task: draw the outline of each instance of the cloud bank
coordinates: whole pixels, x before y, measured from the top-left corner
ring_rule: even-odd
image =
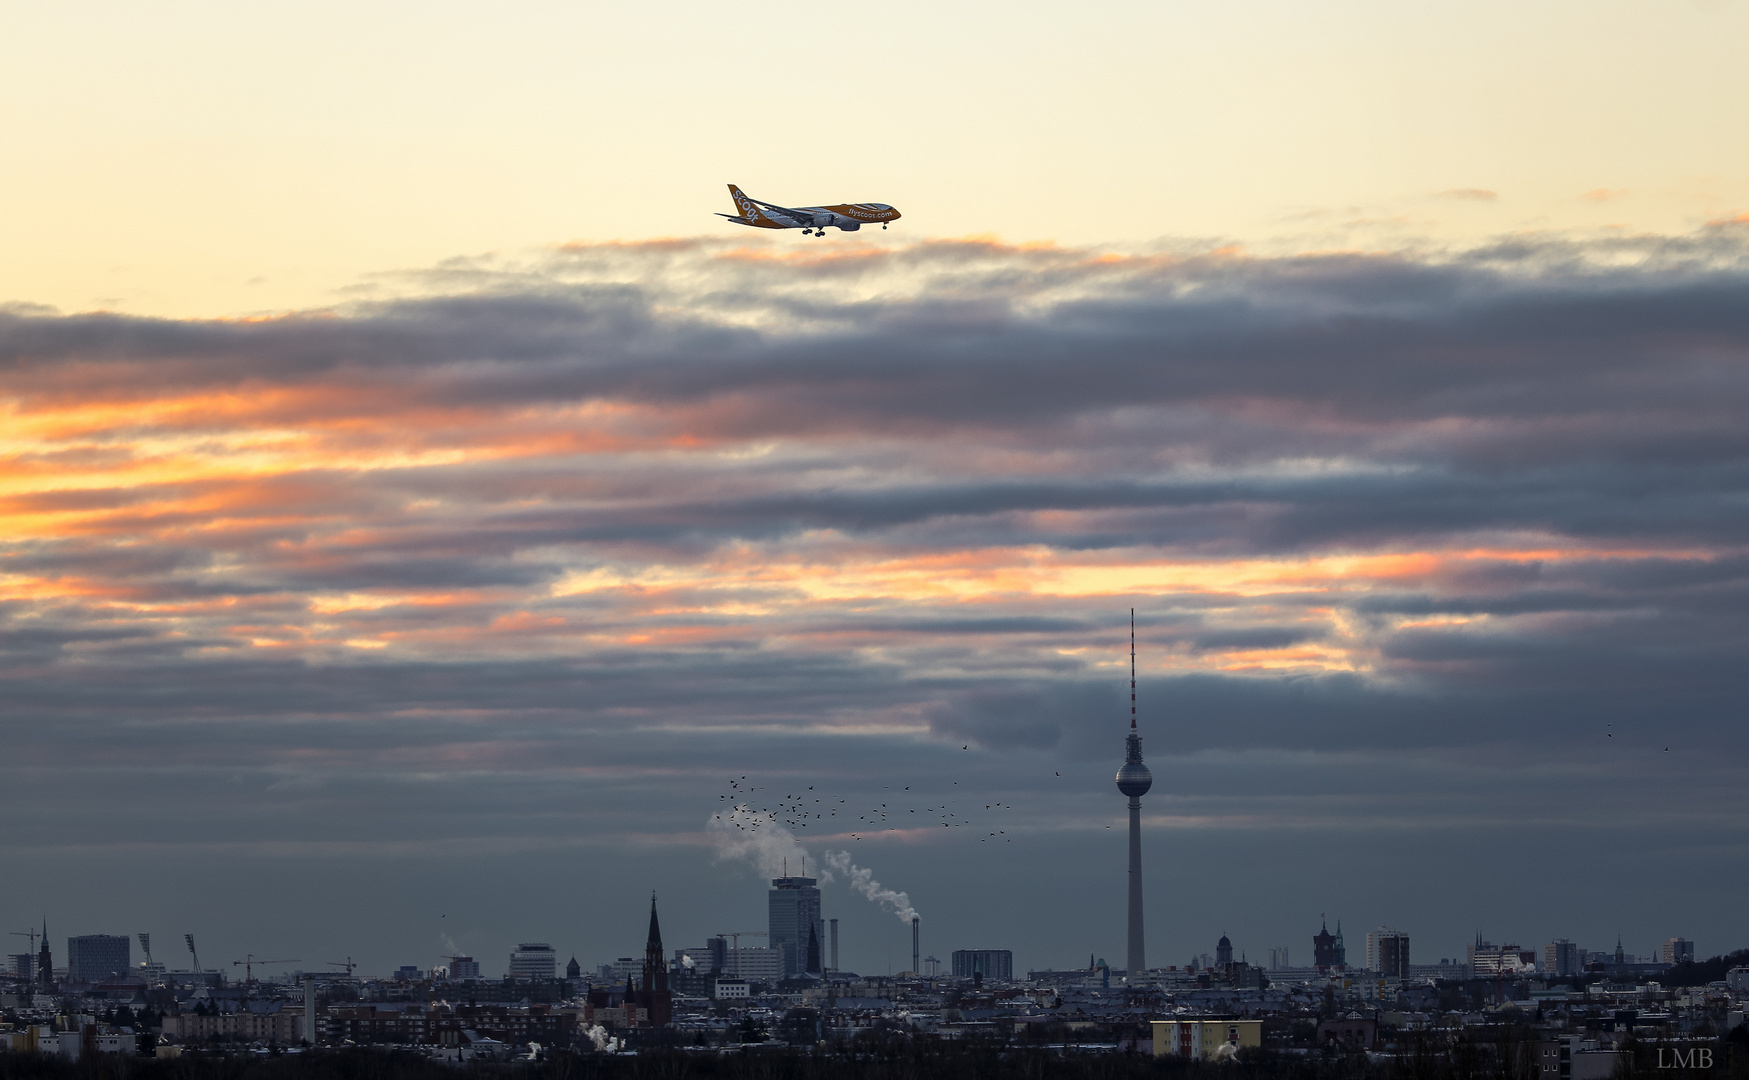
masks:
[[[1290,807],[1239,811],[1187,774],[1152,805],[1184,822],[1377,823],[1561,817],[1549,795],[1619,784],[1632,791],[1600,813],[1741,833],[1741,663],[1749,644],[1749,231],[1725,221],[1689,237],[1594,241],[1534,237],[1461,253],[1250,257],[1238,251],[1127,255],[970,242],[804,251],[703,241],[569,247],[521,261],[462,261],[379,283],[388,300],[248,321],[175,321],[14,309],[0,312],[0,640],[7,803],[32,852],[125,842],[171,844],[558,844],[582,826],[683,842],[706,806],[636,807],[624,795],[638,784],[688,785],[732,767],[809,774],[951,767],[970,752],[1099,770],[1116,761],[1126,609],[1136,606],[1150,759],[1248,763]],[[1035,826],[1087,820],[1093,804],[1039,790]],[[1316,797],[1347,762],[1369,779],[1358,803]],[[180,795],[146,822],[116,813],[171,782]]]

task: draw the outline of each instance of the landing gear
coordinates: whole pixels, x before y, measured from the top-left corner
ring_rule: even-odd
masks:
[[[811,230],[807,229],[802,230],[802,235],[807,236],[812,235]]]
[[[881,226],[884,232],[888,227],[885,223]]]

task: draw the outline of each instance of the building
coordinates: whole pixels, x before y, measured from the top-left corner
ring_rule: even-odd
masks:
[[[1403,978],[1409,976],[1409,937],[1394,928],[1382,927],[1368,933],[1366,939],[1366,968],[1384,977]]]
[[[609,963],[600,965],[597,972],[599,981],[604,984],[617,985],[635,977],[642,969],[642,960],[629,957],[621,957]]]
[[[479,963],[472,956],[451,956],[450,978],[457,981],[468,980],[477,980],[481,978]]]
[[[1227,1060],[1247,1050],[1261,1047],[1262,1020],[1179,1019],[1151,1021],[1154,1057],[1172,1056],[1208,1061]]]
[[[46,990],[52,987],[54,983],[54,971],[45,918],[43,925],[42,942],[37,959],[37,977],[39,987]]]
[[[786,976],[799,975],[808,970],[810,933],[816,945],[825,938],[825,928],[821,915],[821,893],[813,877],[782,877],[773,880],[768,900],[768,926],[770,947],[781,951],[783,958],[783,971]]]
[[[648,1022],[655,1026],[668,1025],[672,1019],[672,993],[668,983],[668,971],[660,932],[654,891],[651,900],[650,918],[640,989],[635,998],[635,1004],[646,1011]]]
[[[1333,966],[1338,969],[1345,969],[1347,966],[1344,939],[1340,921],[1338,921],[1332,944]]]
[[[1373,1016],[1366,1016],[1356,1011],[1351,1011],[1344,1015],[1325,1020],[1319,1023],[1315,1037],[1318,1044],[1322,1046],[1334,1045],[1353,1050],[1371,1050],[1377,1041],[1377,1019]]]
[[[1692,963],[1694,959],[1694,946],[1692,941],[1678,937],[1672,937],[1663,943],[1661,961],[1666,964]]]
[[[1290,960],[1289,949],[1285,946],[1279,946],[1270,950],[1269,955],[1269,966],[1271,970],[1280,970],[1292,967]]]
[[[29,953],[9,955],[9,967],[14,977],[22,983],[31,981],[34,977],[35,957]]]
[[[726,949],[724,972],[733,977],[761,983],[775,983],[786,977],[785,966],[785,951],[777,948],[761,947],[744,947]]]
[[[1144,943],[1140,808],[1140,798],[1151,789],[1151,773],[1143,762],[1136,712],[1134,611],[1132,607],[1130,622],[1131,711],[1125,761],[1116,775],[1116,784],[1121,794],[1127,797],[1129,810],[1127,944],[1126,966],[1128,971],[1138,973],[1147,970]]]
[[[1230,968],[1233,962],[1233,949],[1229,938],[1223,934],[1217,943],[1215,958],[1215,966],[1217,970],[1225,971]]]
[[[1482,940],[1478,933],[1477,941],[1467,948],[1471,978],[1493,978],[1500,975],[1514,974],[1528,969],[1534,965],[1535,952],[1524,953],[1517,944],[1497,945]]]
[[[952,953],[952,975],[957,978],[973,978],[980,975],[985,980],[1012,981],[1012,950],[957,950]]]
[[[75,982],[96,982],[112,976],[128,974],[131,967],[131,939],[124,935],[82,935],[68,938],[68,978]]]
[[[1557,976],[1570,976],[1582,974],[1584,967],[1583,950],[1567,939],[1558,939],[1545,945],[1542,966],[1542,973]]]
[[[1328,932],[1327,924],[1321,924],[1320,934],[1314,936],[1313,942],[1314,950],[1314,966],[1321,972],[1325,972],[1335,966],[1335,937]]]
[[[557,978],[556,954],[549,943],[520,943],[510,957],[508,977],[512,979],[550,982]]]
[[[750,995],[749,983],[745,979],[720,978],[714,981],[712,996],[718,1000],[747,999]]]

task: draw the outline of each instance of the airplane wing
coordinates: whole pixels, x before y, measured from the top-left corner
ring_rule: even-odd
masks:
[[[813,215],[816,211],[791,208],[754,199],[748,198],[762,208],[782,214],[794,220],[805,224],[811,222]]]

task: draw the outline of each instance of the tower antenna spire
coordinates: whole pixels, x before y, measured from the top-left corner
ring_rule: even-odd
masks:
[[[1131,728],[1134,732],[1137,728],[1136,703],[1136,671],[1135,648],[1135,619],[1133,606],[1130,613],[1130,647],[1131,687]]]

